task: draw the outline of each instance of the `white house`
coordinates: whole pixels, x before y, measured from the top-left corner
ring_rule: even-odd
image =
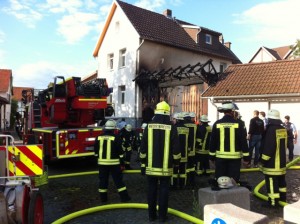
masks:
[[[283,60],[290,59],[294,59],[299,58],[292,53],[297,49],[297,45],[289,45],[287,46],[283,46],[275,48],[260,47],[250,60],[249,63],[267,62],[272,61]]]
[[[209,117],[212,123],[224,115],[218,113],[216,107],[221,105],[222,102],[231,100],[237,103],[240,112],[248,130],[250,121],[253,116],[253,111],[256,110],[263,111],[267,113],[269,109],[279,109],[283,121],[285,115],[289,115],[291,118],[291,122],[295,124],[299,133],[300,125],[300,116],[298,116],[300,109],[300,60],[296,59],[297,60],[281,60],[277,61],[234,65],[230,65],[223,74],[224,78],[213,87],[208,88],[202,95],[202,96],[210,101],[208,108]],[[300,137],[295,147],[295,153],[299,155],[300,153]]]
[[[124,117],[132,121],[135,126],[140,125],[143,109],[147,105],[154,108],[157,102],[163,97],[170,103],[172,112],[183,111],[193,111],[199,116],[207,111],[207,101],[201,98],[201,93],[208,87],[204,82],[211,77],[215,77],[229,65],[241,62],[230,49],[230,43],[223,43],[223,37],[221,33],[176,19],[172,15],[172,10],[167,10],[161,14],[137,7],[119,0],[114,0],[93,54],[99,62],[98,71],[98,77],[106,78],[109,86],[114,88],[110,100],[114,105],[116,118]]]

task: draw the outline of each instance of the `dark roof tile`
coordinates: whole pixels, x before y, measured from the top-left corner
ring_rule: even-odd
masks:
[[[174,18],[169,18],[162,14],[157,13],[144,9],[138,7],[124,2],[119,0],[115,0],[122,9],[140,36],[145,39],[152,41],[157,42],[164,44],[197,52],[212,56],[220,57],[231,61],[234,63],[241,63],[235,54],[229,49],[219,42],[219,46],[216,48],[206,48],[196,43],[181,26],[180,24],[194,25]],[[211,29],[203,28],[207,31],[216,35],[221,35],[221,33],[210,30]]]

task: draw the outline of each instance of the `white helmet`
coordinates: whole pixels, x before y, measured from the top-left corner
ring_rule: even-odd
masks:
[[[231,178],[227,176],[222,176],[217,179],[218,185],[221,188],[225,188],[223,189],[230,188],[234,187],[234,186],[232,178]]]
[[[177,119],[178,120],[184,120],[184,116],[185,112],[180,112],[179,114],[178,112]]]
[[[114,120],[110,119],[111,120],[106,121],[105,125],[105,129],[115,129],[116,127],[116,122]]]
[[[182,113],[182,117],[185,118],[190,118],[191,117],[189,112],[180,112]]]
[[[173,119],[177,119],[176,120],[178,119],[178,114],[180,113],[177,112],[172,115]]]
[[[202,122],[210,122],[207,115],[201,115],[200,120]]]
[[[274,109],[270,109],[268,112],[268,118],[275,119],[279,119],[280,121],[280,112],[279,111]]]
[[[143,123],[141,127],[143,129],[145,129],[147,127],[147,123]]]
[[[195,118],[196,116],[197,115],[193,112],[189,112],[189,116],[192,118]]]
[[[218,111],[220,112],[231,111],[239,110],[238,106],[233,102],[227,101],[229,102],[225,102],[221,104],[223,105],[220,107],[218,107]]]
[[[128,132],[132,131],[132,125],[131,124],[127,124],[125,127],[125,128]]]

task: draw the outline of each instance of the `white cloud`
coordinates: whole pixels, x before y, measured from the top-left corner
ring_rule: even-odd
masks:
[[[8,7],[3,8],[2,10],[8,14],[15,16],[17,19],[24,23],[30,28],[35,28],[35,26],[36,22],[42,19],[42,14],[32,8],[32,3],[31,1],[21,0],[10,0],[10,6]]]
[[[72,76],[83,77],[92,72],[96,70],[96,62],[92,61],[85,61],[80,64],[80,63],[75,66],[70,64],[57,63],[42,61],[37,61],[39,62],[28,64],[22,65],[21,67],[13,71],[13,85],[23,87],[33,87],[36,89],[45,89],[51,81],[52,83],[55,76],[64,76],[66,79]]]
[[[91,30],[94,30],[94,23],[100,20],[97,14],[87,13],[83,13],[77,12],[79,13],[75,13],[68,15],[64,16],[61,20],[58,21],[59,26],[58,29],[58,33],[62,35],[69,44],[72,44],[77,42],[82,38],[88,34]]]
[[[46,7],[49,8],[50,12],[55,13],[73,12],[77,12],[79,8],[81,8],[83,4],[81,0],[63,0],[65,1],[57,0],[47,0],[47,4]]]
[[[149,10],[154,11],[156,11],[154,10],[160,8],[165,5],[165,0],[140,0],[135,3],[136,6]]]
[[[248,26],[252,30],[251,37],[246,38],[253,41],[270,42],[286,45],[291,44],[295,42],[297,38],[300,38],[300,29],[295,25],[300,19],[300,15],[299,11],[300,5],[300,1],[296,0],[285,0],[281,1],[277,1],[266,3],[259,4],[235,16],[237,17],[235,23],[240,24],[244,26]]]

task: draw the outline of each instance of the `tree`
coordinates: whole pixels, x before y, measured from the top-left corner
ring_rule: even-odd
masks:
[[[11,108],[10,123],[10,128],[13,127],[14,127],[15,122],[17,113],[19,112],[17,112],[18,106],[18,101],[14,99],[12,99],[11,102]]]
[[[300,56],[300,39],[297,39],[297,40],[294,46],[291,46],[291,49],[293,49],[293,51],[292,55],[296,58]]]

